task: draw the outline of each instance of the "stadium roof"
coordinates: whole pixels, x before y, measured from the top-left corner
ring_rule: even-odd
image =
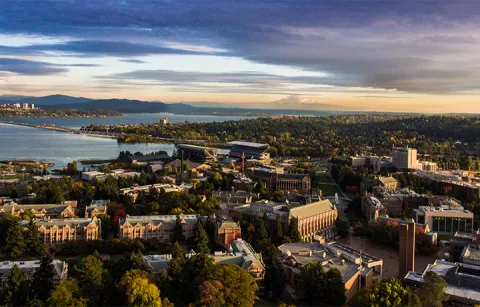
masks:
[[[177,148],[181,148],[185,149],[201,151],[210,150],[215,150],[216,152],[216,148],[212,148],[200,146],[187,144],[177,144],[176,146]]]
[[[233,142],[229,142],[229,144],[234,145],[250,147],[259,148],[268,148],[269,145],[264,143],[255,143],[251,142],[237,141],[231,141]]]

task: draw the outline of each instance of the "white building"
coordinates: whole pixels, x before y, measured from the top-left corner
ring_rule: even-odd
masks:
[[[412,148],[407,148],[409,147],[404,148],[394,147],[392,151],[392,162],[394,166],[398,169],[418,169],[419,165],[419,163],[417,159],[417,150]]]

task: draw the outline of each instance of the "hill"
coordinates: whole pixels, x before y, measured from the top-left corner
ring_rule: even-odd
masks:
[[[33,104],[40,106],[63,105],[77,104],[89,102],[95,100],[81,97],[75,97],[56,94],[58,95],[52,95],[40,97],[28,97],[20,99],[18,102],[22,103],[26,103]]]

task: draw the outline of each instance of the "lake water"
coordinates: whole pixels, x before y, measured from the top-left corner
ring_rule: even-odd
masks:
[[[98,138],[20,126],[0,124],[0,160],[34,160],[40,162],[55,162],[55,168],[60,168],[73,161],[93,159],[105,159],[116,158],[120,151],[141,152],[145,153],[164,150],[171,154],[174,149],[174,144],[122,144],[113,139]],[[122,117],[80,118],[0,118],[0,120],[34,124],[50,124],[77,129],[90,124],[102,124],[106,125],[152,123],[157,122],[166,116],[171,123],[190,121],[195,122],[210,122],[232,120],[238,120],[251,117],[230,116],[184,115],[165,113],[143,114],[126,114]]]
[[[37,124],[53,124],[60,126],[76,129],[92,124],[101,125],[135,124],[159,122],[162,118],[167,117],[170,123],[175,123],[188,121],[193,122],[216,122],[230,120],[237,120],[250,118],[254,117],[230,116],[191,115],[186,115],[166,113],[129,113],[131,114],[126,114],[122,117],[103,117],[81,118],[0,118],[1,121],[10,121],[22,123]]]
[[[40,162],[51,162],[55,163],[55,168],[60,168],[75,160],[92,159],[101,159],[116,158],[120,151],[141,152],[145,153],[150,152],[164,150],[171,154],[174,148],[174,144],[122,144],[113,139],[99,138],[28,127],[4,124],[0,124],[0,160],[34,160]]]

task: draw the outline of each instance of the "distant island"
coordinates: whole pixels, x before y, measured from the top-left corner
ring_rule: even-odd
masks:
[[[13,103],[9,104],[5,103],[0,105],[0,118],[44,118],[67,117],[102,117],[123,116],[122,113],[115,110],[92,109],[84,110],[86,109],[58,108],[51,108],[45,109],[37,107],[33,104],[21,103]]]

